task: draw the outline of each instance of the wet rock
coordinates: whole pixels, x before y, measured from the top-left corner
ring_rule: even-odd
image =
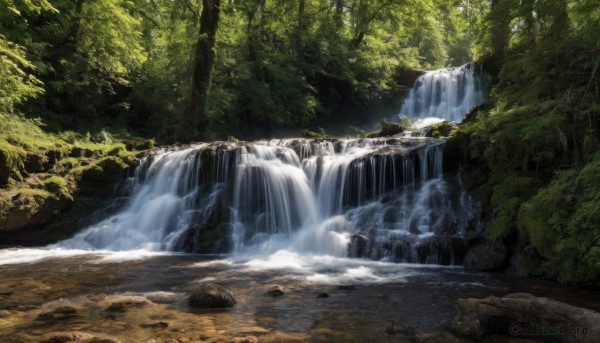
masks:
[[[221,286],[213,283],[203,283],[198,288],[193,291],[188,299],[188,304],[193,307],[205,307],[212,308],[233,307],[237,303],[232,293],[232,292]]]
[[[140,327],[145,328],[159,329],[163,329],[169,327],[169,323],[160,321],[161,322],[156,322],[144,323],[140,324]]]
[[[55,309],[51,311],[39,314],[36,320],[39,321],[43,321],[57,319],[66,319],[76,316],[77,311],[74,307],[68,306],[63,306]]]
[[[239,330],[240,335],[241,334],[248,335],[262,335],[267,334],[271,332],[271,330],[263,327],[257,326],[252,326],[250,327],[244,327]]]
[[[234,343],[255,343],[259,342],[258,338],[254,336],[247,336],[245,337],[235,337],[229,340],[229,342]]]
[[[600,342],[600,313],[587,309],[575,307],[549,298],[539,297],[524,293],[518,293],[505,296],[501,298],[492,296],[484,299],[458,299],[459,312],[452,322],[452,329],[458,336],[478,341],[490,335],[515,336],[525,336],[533,338],[543,338],[548,341],[559,342]],[[546,331],[536,335],[538,328]]]
[[[359,233],[352,235],[350,243],[348,248],[350,257],[364,258],[368,256],[368,247],[369,239],[367,235]]]
[[[444,265],[454,265],[462,263],[466,248],[466,242],[462,237],[450,235],[438,235],[422,239],[415,237],[407,237],[391,242],[388,247],[399,262],[418,263],[434,263]]]
[[[338,288],[338,290],[355,290],[356,288],[356,286],[354,285],[340,285],[336,288]]]
[[[495,246],[488,244],[483,244],[474,247],[467,252],[465,256],[463,265],[465,268],[480,271],[490,271],[502,269],[505,265],[506,257],[506,248]]]
[[[162,304],[169,304],[173,303],[177,300],[177,296],[175,293],[167,292],[153,292],[145,295],[147,299],[153,302],[153,303]]]
[[[111,303],[106,309],[106,311],[111,312],[125,312],[130,309],[133,308],[139,308],[147,306],[149,304],[147,301],[143,300],[136,299],[132,299],[130,300],[124,300]]]
[[[55,343],[74,342],[97,343],[120,343],[120,341],[114,339],[103,337],[99,337],[93,334],[85,332],[74,331],[70,332],[54,332],[46,334],[42,336],[39,342],[42,343]]]
[[[325,292],[322,292],[318,294],[318,297],[321,298],[328,298],[329,296],[329,294]]]
[[[125,312],[126,310],[126,306],[122,303],[112,303],[108,308],[107,306],[106,311],[113,312]]]
[[[273,285],[275,286],[272,286],[267,290],[265,294],[272,297],[279,297],[284,295],[283,287],[278,285]]]

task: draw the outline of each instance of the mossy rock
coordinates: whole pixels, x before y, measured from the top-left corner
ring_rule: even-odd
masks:
[[[381,124],[381,130],[379,134],[380,137],[391,136],[401,133],[405,131],[405,127],[398,123],[392,122],[386,122]]]
[[[188,300],[190,307],[211,308],[217,308],[232,307],[237,303],[232,292],[219,285],[211,283],[204,283],[192,292]]]
[[[49,167],[49,160],[47,156],[41,153],[32,152],[28,152],[24,162],[24,167],[27,173],[37,173],[46,171]]]
[[[4,206],[0,214],[0,231],[10,231],[19,230],[44,224],[56,217],[60,212],[68,208],[73,204],[73,198],[61,193],[55,194],[46,190],[27,188],[21,188],[11,198],[8,206]]]
[[[145,139],[137,137],[127,139],[123,140],[123,143],[125,147],[128,151],[145,150],[152,149],[156,146],[156,143],[154,139]]]
[[[16,180],[22,180],[21,172],[24,170],[24,161],[27,154],[25,150],[20,147],[11,144],[3,140],[0,140],[0,187],[6,186],[11,179]]]
[[[448,137],[453,136],[454,132],[458,130],[458,126],[453,122],[449,121],[442,121],[442,122],[435,124],[431,126],[431,137],[438,138],[444,137]]]
[[[69,189],[69,184],[66,179],[59,176],[54,175],[44,180],[43,180],[41,184],[42,188],[54,194],[58,194],[67,198],[72,199]]]

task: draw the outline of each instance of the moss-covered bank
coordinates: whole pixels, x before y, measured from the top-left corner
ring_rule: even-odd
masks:
[[[94,139],[88,135],[82,135],[72,132],[64,132],[60,134],[49,134],[40,128],[40,123],[17,115],[0,113],[2,133],[0,137],[0,246],[7,246],[18,244],[42,244],[62,238],[78,230],[89,218],[92,212],[99,209],[114,193],[114,186],[127,175],[128,171],[138,163],[138,150],[152,147],[152,142],[139,139],[133,139],[117,142],[104,133],[104,140]]]

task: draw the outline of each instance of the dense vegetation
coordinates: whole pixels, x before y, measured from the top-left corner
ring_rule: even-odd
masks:
[[[600,184],[596,178],[600,170],[600,57],[600,6],[596,0],[191,0],[0,0],[0,150],[12,167],[2,186],[24,180],[28,152],[63,151],[62,159],[81,147],[98,152],[99,158],[128,155],[122,147],[114,153],[114,143],[140,135],[166,143],[237,136],[242,138],[318,129],[341,124],[344,131],[398,110],[403,92],[417,71],[461,64],[473,59],[485,66],[493,79],[489,102],[472,113],[458,136],[468,137],[471,166],[466,179],[474,193],[487,207],[489,241],[502,241],[522,251],[533,246],[535,258],[543,262],[544,273],[567,283],[597,283],[600,277]],[[66,186],[77,176],[65,173]]]
[[[314,128],[334,121],[359,124],[370,120],[368,114],[378,113],[389,104],[396,112],[400,93],[397,80],[405,69],[429,69],[468,62],[471,34],[461,1],[401,0],[113,0],[76,1],[55,0],[0,0],[0,55],[3,61],[0,88],[0,110],[7,112],[20,111],[28,115],[42,118],[50,130],[90,130],[90,122],[97,122],[97,127],[119,125],[164,141],[221,138],[232,134],[244,137],[268,134],[284,129]]]
[[[472,169],[467,178],[476,193],[488,206],[491,222],[488,228],[489,239],[515,243],[522,251],[530,244],[540,256],[546,274],[568,283],[600,283],[600,191],[600,183],[597,177],[600,170],[599,130],[600,126],[600,38],[600,6],[597,1],[585,0],[527,1],[497,0],[491,2],[491,9],[487,17],[487,39],[483,35],[477,48],[488,68],[496,77],[491,96],[491,102],[476,111],[464,130],[470,134],[471,159],[480,167]]]

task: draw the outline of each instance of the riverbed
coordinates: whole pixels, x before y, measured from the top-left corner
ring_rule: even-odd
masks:
[[[438,338],[449,339],[451,321],[456,311],[456,299],[524,292],[556,299],[578,306],[600,311],[600,300],[592,291],[563,287],[552,282],[536,279],[520,279],[510,275],[469,271],[459,267],[392,263],[314,255],[303,255],[283,250],[267,256],[217,256],[156,253],[89,253],[78,251],[50,251],[30,249],[10,251],[10,256],[34,256],[38,258],[6,260],[0,266],[0,342],[54,342],[69,337],[91,342],[324,342],[409,342],[419,339]],[[202,282],[218,283],[232,291],[238,304],[230,309],[193,309],[186,304],[189,293]],[[282,288],[284,295],[276,297],[265,294],[274,285]]]

